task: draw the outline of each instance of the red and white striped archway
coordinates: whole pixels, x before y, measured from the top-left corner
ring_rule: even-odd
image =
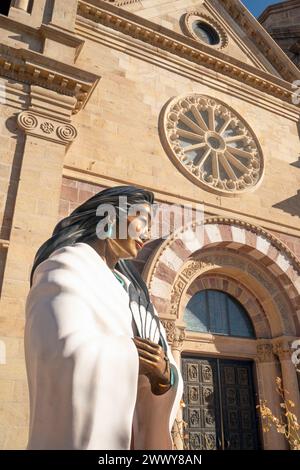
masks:
[[[192,258],[196,252],[212,247],[220,247],[238,251],[239,254],[249,256],[266,269],[279,283],[282,291],[288,298],[292,306],[294,314],[298,324],[300,319],[300,261],[283,242],[263,228],[235,219],[214,217],[205,220],[203,237],[197,237],[195,230],[195,224],[191,224],[174,233],[160,245],[155,254],[145,267],[144,276],[148,285],[152,300],[159,314],[165,315],[169,311],[172,288],[177,277],[187,260]]]

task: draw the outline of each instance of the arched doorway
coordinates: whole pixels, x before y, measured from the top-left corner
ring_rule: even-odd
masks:
[[[296,371],[291,359],[291,343],[299,337],[300,303],[300,285],[299,281],[300,261],[281,241],[265,230],[238,220],[219,218],[205,220],[203,237],[198,238],[193,229],[195,224],[184,227],[164,241],[149,260],[144,271],[144,277],[149,286],[152,300],[165,325],[174,356],[179,365],[184,357],[213,358],[223,360],[235,360],[250,361],[257,377],[257,383],[254,392],[258,394],[257,399],[266,400],[275,413],[280,414],[280,407],[275,385],[276,376],[281,376],[285,388],[290,392],[289,397],[295,402],[298,415],[300,408],[300,397]],[[192,295],[204,289],[214,289],[226,292],[241,303],[250,318],[255,331],[255,338],[242,338],[197,331],[189,331],[183,317],[185,308]],[[260,431],[263,449],[286,449],[286,443],[282,436],[274,431],[266,434],[261,432],[262,427],[260,422]],[[180,411],[178,418],[183,417]]]
[[[204,356],[184,354],[182,358],[182,371],[184,382],[184,402],[183,419],[186,424],[185,433],[185,447],[194,450],[257,450],[260,446],[260,442],[258,430],[258,420],[256,408],[254,377],[255,370],[253,361],[214,356]],[[226,337],[247,338],[255,339],[255,332],[251,320],[242,304],[226,292],[214,289],[204,289],[193,294],[186,305],[183,319],[186,325],[187,332],[217,335]]]

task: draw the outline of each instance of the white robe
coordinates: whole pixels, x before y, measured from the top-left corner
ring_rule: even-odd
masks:
[[[148,378],[138,375],[139,363],[137,350],[132,338],[137,332],[129,305],[128,294],[96,251],[86,243],[78,243],[57,250],[36,268],[26,304],[25,355],[30,397],[30,423],[28,449],[95,449],[99,450],[156,449],[172,449],[171,431],[181,399],[183,386],[181,376],[168,345],[168,355],[177,372],[175,385],[162,396],[152,394]],[[166,332],[161,324],[164,337]]]

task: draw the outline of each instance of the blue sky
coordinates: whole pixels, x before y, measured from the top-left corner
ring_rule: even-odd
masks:
[[[256,17],[260,15],[266,7],[272,4],[278,3],[282,1],[283,0],[242,0],[242,2],[251,12]]]

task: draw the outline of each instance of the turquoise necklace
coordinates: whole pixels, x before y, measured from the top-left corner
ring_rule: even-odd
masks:
[[[125,282],[114,270],[113,273],[118,280],[124,288],[125,285]]]

